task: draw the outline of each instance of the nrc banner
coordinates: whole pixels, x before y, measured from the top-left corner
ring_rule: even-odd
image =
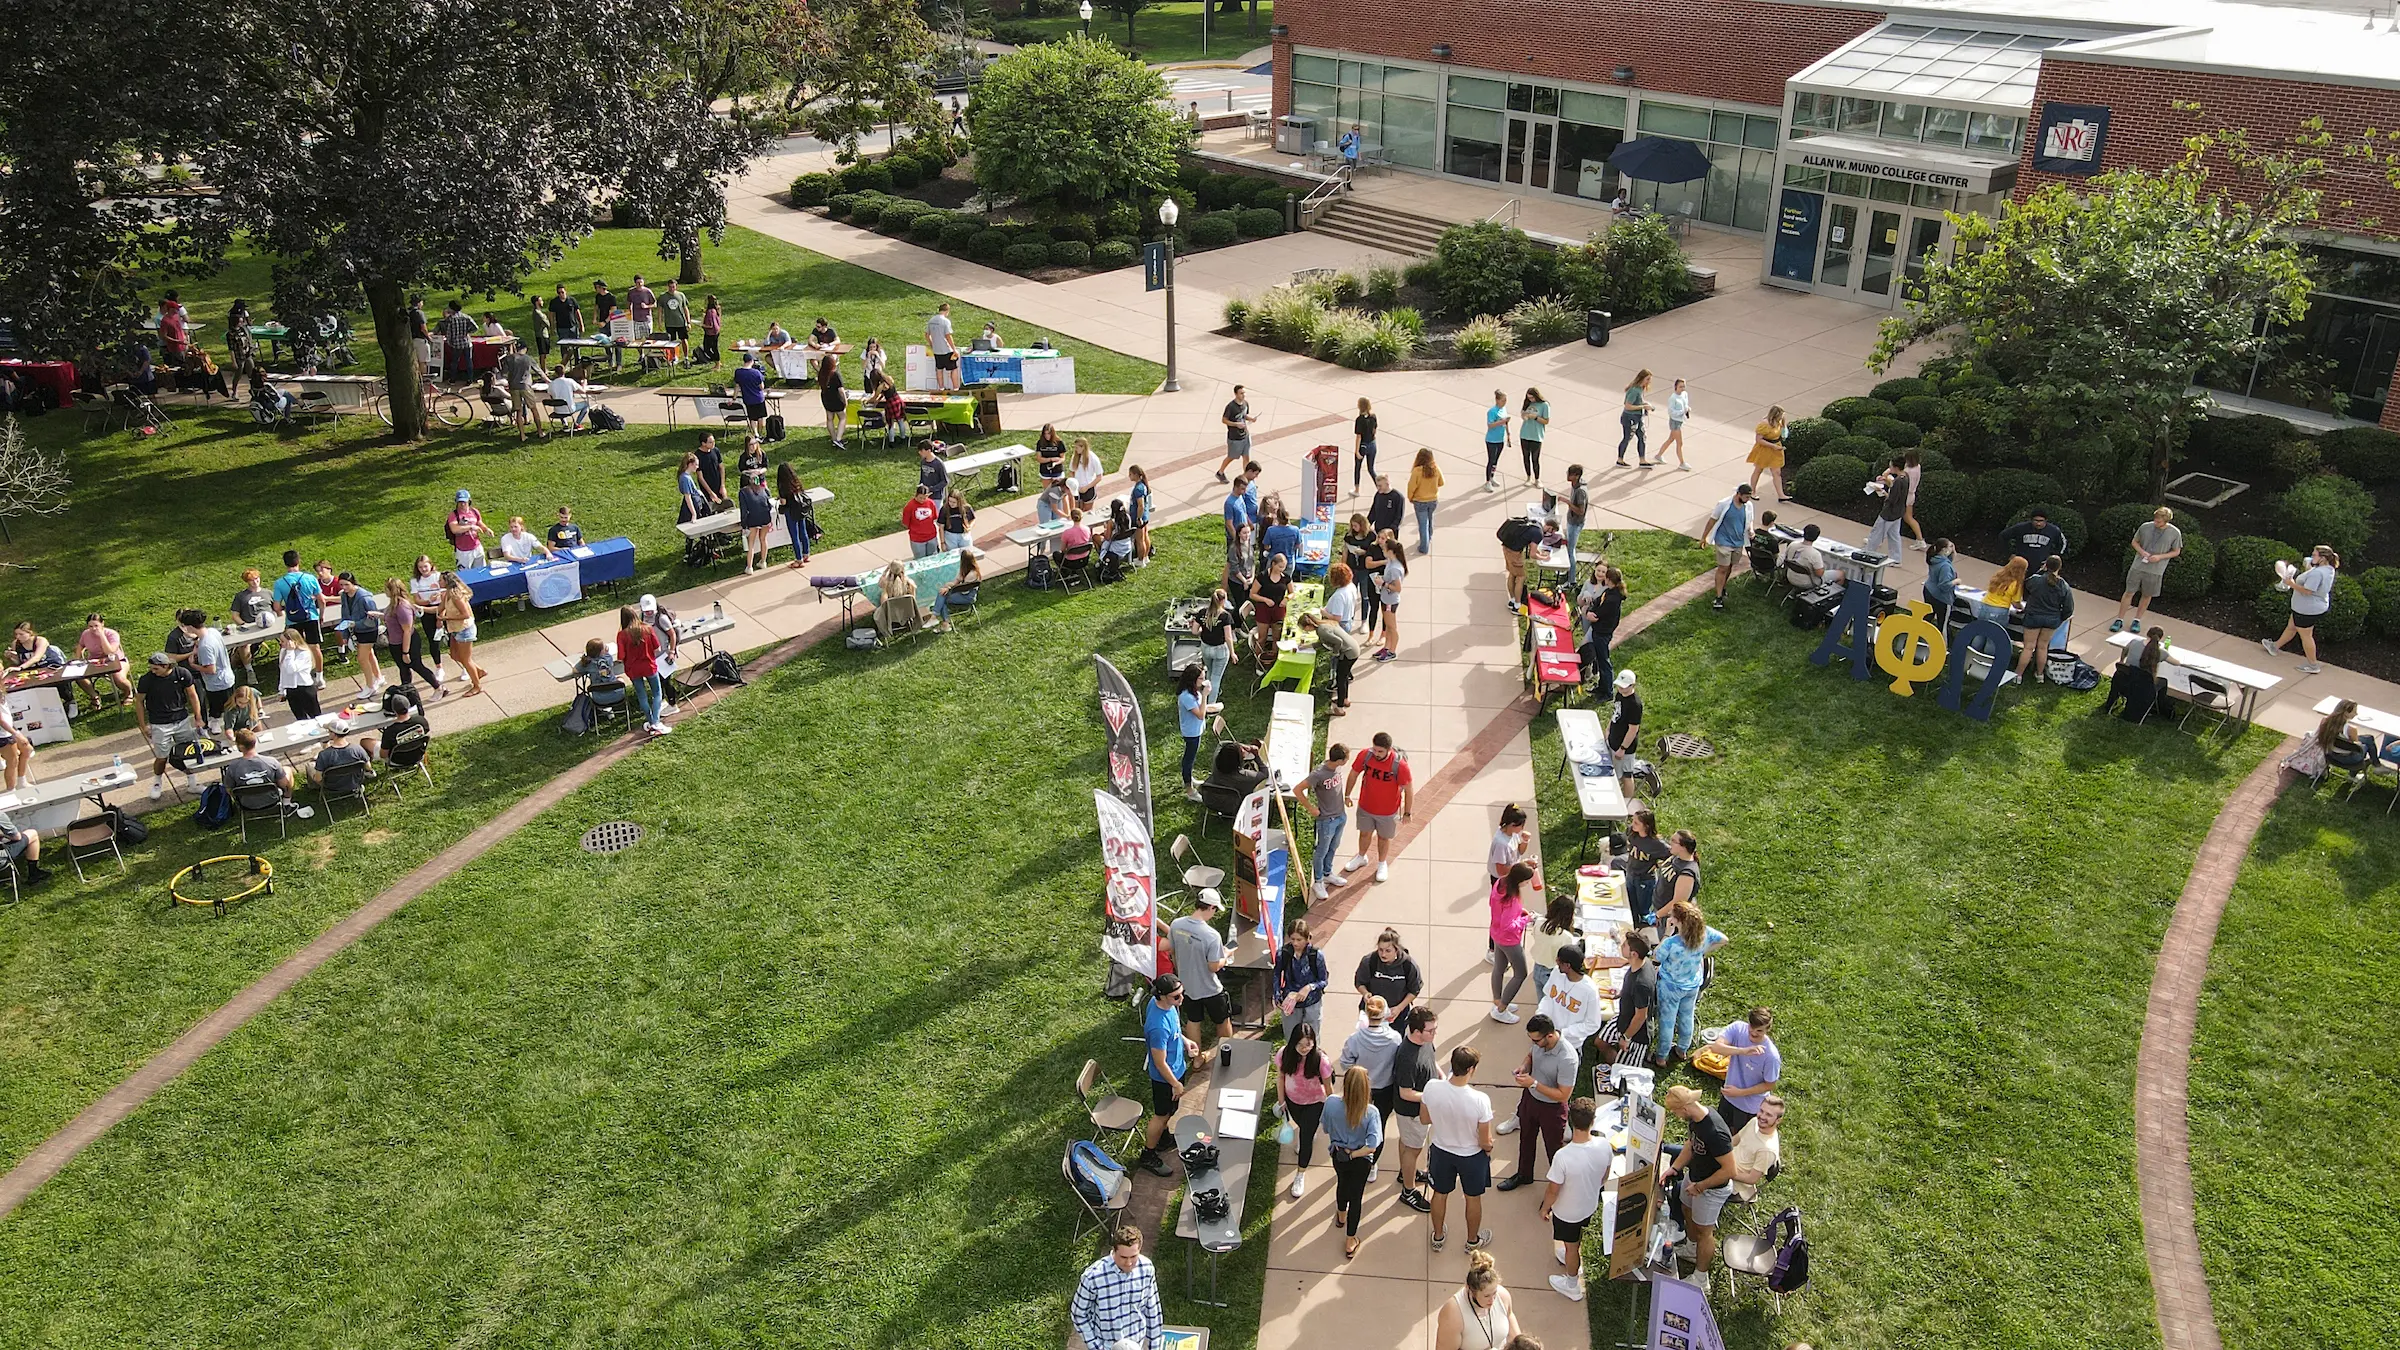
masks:
[[[1143,822],[1146,836],[1153,821],[1146,737],[1139,703],[1127,679],[1111,662],[1095,654],[1099,706],[1107,738],[1107,787]]]
[[[1094,790],[1102,846],[1105,877],[1102,949],[1107,958],[1146,979],[1162,970],[1155,898],[1155,858],[1147,823],[1107,790]]]

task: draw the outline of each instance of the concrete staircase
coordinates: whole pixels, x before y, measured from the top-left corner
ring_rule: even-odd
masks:
[[[1402,211],[1380,204],[1380,198],[1345,195],[1322,210],[1311,230],[1381,250],[1417,256],[1431,255],[1440,234],[1457,222]]]

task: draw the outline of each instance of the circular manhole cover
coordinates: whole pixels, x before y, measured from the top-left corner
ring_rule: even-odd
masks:
[[[1670,733],[1662,738],[1661,746],[1667,757],[1698,760],[1712,758],[1715,752],[1711,744],[1699,737],[1682,733]]]
[[[620,852],[639,842],[644,836],[644,829],[632,821],[613,821],[594,826],[581,838],[581,846],[585,851],[597,854],[612,854]]]

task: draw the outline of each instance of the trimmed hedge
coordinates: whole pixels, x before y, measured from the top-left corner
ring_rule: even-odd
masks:
[[[2358,579],[2368,604],[2368,623],[2371,630],[2385,637],[2400,637],[2400,568],[2386,566],[2367,569]]]
[[[2205,597],[2212,587],[2216,560],[2216,547],[2209,537],[2187,528],[2183,535],[2183,552],[2169,564],[2162,588],[2163,598],[2178,601],[2195,600]]]
[[[925,204],[903,198],[892,200],[885,205],[878,219],[878,226],[883,232],[893,234],[906,234],[919,217],[934,213],[935,209]]]
[[[1047,244],[1028,241],[1006,245],[1000,263],[1008,270],[1018,272],[1030,271],[1046,265],[1049,259],[1049,248]]]
[[[925,177],[922,165],[914,157],[895,154],[882,161],[894,189],[906,189],[916,187]]]
[[[1096,225],[1089,216],[1077,214],[1061,215],[1050,223],[1049,230],[1053,242],[1075,241],[1088,246],[1097,243],[1099,236]]]
[[[1848,397],[1834,400],[1825,405],[1820,415],[1855,429],[1861,420],[1867,417],[1897,418],[1897,407],[1891,403],[1871,397]]]
[[[863,228],[872,228],[880,222],[885,211],[896,203],[896,199],[878,194],[857,196],[851,210],[849,218],[853,224]]]
[[[2052,501],[2036,501],[2026,502],[2019,509],[2018,518],[2030,517],[2038,509],[2066,536],[2068,557],[2080,557],[2091,538],[2090,528],[2083,514],[2075,508]]]
[[[2053,500],[2066,496],[2063,487],[2051,475],[2023,469],[2003,468],[1988,471],[1979,476],[1977,483],[1978,498],[1977,517],[1979,523],[1998,529],[2022,518],[2020,510],[2026,503]]]
[[[944,231],[953,224],[951,213],[944,211],[936,210],[919,214],[910,225],[909,233],[913,241],[929,246],[938,246]]]
[[[1797,469],[1821,453],[1830,442],[1848,434],[1848,430],[1842,423],[1823,417],[1798,419],[1787,426],[1784,441],[1787,472]]]
[[[1278,236],[1284,232],[1284,216],[1282,211],[1264,208],[1249,208],[1239,212],[1237,218],[1238,233],[1245,239],[1258,239]]]
[[[2400,479],[2400,432],[2388,431],[2378,426],[2353,425],[2325,433],[2314,442],[2327,469],[2346,478],[2363,483],[2374,483]]]
[[[1913,510],[1919,524],[1930,538],[1953,537],[1964,532],[1973,521],[1976,497],[1974,481],[1969,475],[1954,470],[1928,468],[1921,478]]]
[[[2304,552],[2280,540],[2258,536],[2233,536],[2219,542],[2216,565],[2217,582],[2221,589],[2234,594],[2253,593],[2277,580],[2274,565],[2278,561],[2298,561]]]
[[[793,180],[790,190],[791,204],[798,208],[822,207],[838,188],[838,181],[833,173],[815,172],[799,175]]]
[[[2282,496],[2276,511],[2276,524],[2280,537],[2301,541],[2306,548],[2321,543],[2331,545],[2337,553],[2348,555],[2363,549],[2371,530],[2370,521],[2376,506],[2375,497],[2356,481],[2339,475],[2327,474],[2307,478]]]
[[[879,161],[865,161],[845,167],[838,174],[843,189],[850,192],[873,191],[889,192],[894,184],[890,167]]]
[[[828,218],[842,219],[848,216],[858,200],[856,194],[838,193],[829,197],[824,204]]]
[[[2319,644],[2356,640],[2366,632],[2370,610],[2369,601],[2359,581],[2349,576],[2338,576],[2329,608],[2317,621],[2315,631]],[[2270,585],[2258,593],[2254,612],[2266,636],[2280,635],[2289,620],[2291,593]]]
[[[1824,446],[1819,455],[1842,455],[1857,459],[1870,466],[1869,478],[1889,464],[1893,451],[1888,444],[1874,437],[1859,435],[1848,435],[1835,439]],[[1787,484],[1791,481],[1787,454]],[[1860,485],[1863,490],[1863,478]]]
[[[1830,450],[1814,459],[1789,479],[1787,486],[1794,497],[1805,505],[1826,510],[1844,510],[1852,508],[1861,498],[1871,472],[1867,461],[1856,456]]]
[[[1926,379],[1915,377],[1900,377],[1882,381],[1871,390],[1871,397],[1897,405],[1904,399],[1931,396],[1936,393],[1936,386]]]
[[[964,253],[968,251],[973,240],[985,231],[985,227],[975,219],[955,215],[945,223],[940,233],[940,247],[947,252]]]
[[[1147,223],[1139,207],[1131,202],[1121,201],[1110,204],[1102,213],[1099,222],[1100,229],[1107,235],[1113,237],[1141,236]]]
[[[2271,467],[2274,447],[2299,436],[2298,429],[2284,419],[2262,414],[2231,417],[2205,416],[2194,420],[2185,445],[2190,453],[2205,457],[2217,466],[2241,472],[2264,472]]]
[[[1917,451],[1920,466],[1925,473],[1954,470],[1956,466],[1947,454],[1940,450],[1920,446]]]
[[[1190,223],[1188,230],[1194,244],[1204,247],[1217,247],[1233,243],[1238,235],[1238,224],[1236,214],[1230,211],[1219,211],[1204,215]]]
[[[1897,449],[1913,447],[1922,439],[1923,431],[1917,424],[1895,417],[1868,416],[1860,418],[1851,427],[1859,435],[1873,437]]]
[[[1092,258],[1092,246],[1079,240],[1063,239],[1054,242],[1048,246],[1048,261],[1055,266],[1082,268],[1088,266]]]
[[[1950,416],[1950,408],[1947,402],[1938,396],[1922,395],[1898,399],[1895,404],[1899,418],[1913,424],[1922,430],[1929,431],[1941,425]]]
[[[997,264],[1001,262],[1006,251],[1011,245],[1009,232],[998,229],[985,229],[973,236],[968,245],[969,256],[975,260],[987,264]]]
[[[1138,255],[1138,246],[1132,240],[1111,238],[1093,247],[1091,254],[1092,266],[1101,269],[1113,269],[1130,265]]]

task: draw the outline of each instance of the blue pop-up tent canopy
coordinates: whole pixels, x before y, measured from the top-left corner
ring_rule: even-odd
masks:
[[[1625,142],[1609,155],[1608,164],[1626,177],[1652,182],[1675,183],[1704,178],[1711,168],[1707,155],[1694,143],[1671,138],[1650,136]]]

